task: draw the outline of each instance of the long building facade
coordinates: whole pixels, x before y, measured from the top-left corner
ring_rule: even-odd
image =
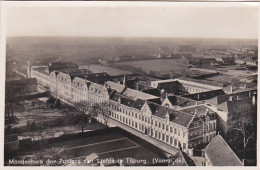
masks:
[[[140,132],[164,143],[174,148],[182,148],[182,150],[186,152],[200,144],[210,142],[216,135],[217,123],[216,114],[213,110],[208,109],[206,105],[195,105],[188,109],[178,110],[164,106],[155,102],[161,98],[128,88],[123,85],[109,81],[105,81],[101,84],[91,81],[91,77],[105,76],[94,73],[87,73],[82,76],[82,72],[80,75],[72,75],[63,71],[55,70],[49,73],[46,72],[46,67],[30,66],[28,69],[28,77],[35,78],[37,79],[37,84],[44,87],[50,91],[53,96],[59,99],[63,102],[69,104],[85,101],[95,104],[96,103],[109,103],[110,118]],[[97,121],[104,122],[101,115],[97,119]],[[114,126],[113,124],[109,123],[108,126]],[[89,74],[97,74],[95,76]]]

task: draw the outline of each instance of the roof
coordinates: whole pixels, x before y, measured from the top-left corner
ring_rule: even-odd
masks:
[[[125,86],[118,83],[113,82],[111,81],[107,81],[105,84],[105,86],[112,89],[117,91],[117,93],[122,93],[126,87]]]
[[[232,113],[237,113],[239,112],[241,108],[240,106],[246,105],[247,106],[251,106],[252,104],[252,97],[248,98],[246,98],[239,100],[233,100],[231,101],[229,100],[218,105],[217,108],[219,110]]]
[[[239,99],[245,98],[249,98],[247,97],[252,96],[254,91],[257,91],[255,90],[248,90],[250,91],[245,91],[237,93],[232,94],[220,95],[206,101],[209,103],[215,105],[217,105],[229,100],[231,98],[229,97],[233,97],[233,99],[241,98]]]
[[[133,89],[128,88],[124,91],[123,91],[122,95],[129,97],[135,100],[139,98],[139,99],[143,99],[144,100],[157,98],[159,97],[155,96],[141,92]]]
[[[169,96],[167,97],[171,104],[174,105],[180,106],[182,107],[195,105],[199,103],[201,103],[194,100],[187,98],[179,96]]]
[[[155,88],[151,89],[146,89],[142,90],[142,92],[152,95],[159,97],[161,96],[161,91],[159,89]]]
[[[74,63],[70,62],[52,62],[54,63],[49,63],[49,69],[57,69],[62,68],[60,69],[74,67],[78,67],[78,65]]]
[[[237,156],[233,151],[222,137],[223,136],[217,135],[211,141],[206,147],[205,150],[205,152],[210,161],[213,166],[243,166],[242,162],[240,160]]]
[[[210,99],[220,95],[224,95],[226,93],[221,89],[216,90],[209,91],[197,93],[185,95],[181,96],[187,98],[188,98],[199,101]]]
[[[169,115],[171,123],[172,122],[178,124],[182,126],[187,127],[190,121],[192,120],[193,116],[191,114],[180,111],[179,111],[162,106],[159,105],[154,103],[148,102],[148,104],[152,112],[152,114],[163,119],[165,119],[167,112]]]
[[[145,102],[145,101],[141,99],[137,99],[133,104],[132,107],[136,109],[141,110],[141,109],[143,106]]]
[[[180,150],[172,157],[174,159],[172,163],[172,165],[177,166],[195,166],[195,164],[193,160],[184,152]]]
[[[90,88],[96,89],[103,90],[103,85],[95,83],[91,83],[90,86]]]
[[[174,79],[180,82],[181,83],[182,83],[181,80],[188,81],[195,83],[205,84],[206,85],[218,87],[223,87],[224,85],[223,83],[212,81],[207,80],[195,79],[185,77],[181,77],[176,79]]]
[[[199,116],[204,115],[208,112],[209,113],[215,113],[215,112],[204,105],[199,105],[201,106],[189,107],[191,108],[182,109],[181,111],[188,113],[192,115],[194,115],[195,111],[197,111],[197,115]]]

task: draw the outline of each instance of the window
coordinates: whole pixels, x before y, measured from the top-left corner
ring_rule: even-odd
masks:
[[[157,131],[155,131],[155,138],[157,138]]]
[[[170,136],[166,135],[166,142],[169,143],[169,137]]]
[[[174,146],[177,146],[177,141],[178,140],[174,139]]]
[[[153,125],[153,119],[151,119],[151,125]]]
[[[174,134],[177,134],[177,130],[178,129],[174,128]]]
[[[174,138],[170,137],[170,142],[171,146],[173,143],[173,139]]]
[[[187,144],[183,143],[183,149],[186,149],[186,145]]]
[[[185,138],[185,132],[183,132],[183,138]],[[198,130],[198,132],[199,132],[199,131]]]
[[[159,131],[158,135],[158,139],[162,138],[161,137],[161,133]]]
[[[135,122],[135,128],[137,128],[137,122]]]
[[[159,121],[159,129],[161,127],[161,123]]]
[[[165,129],[165,125],[163,123],[162,128],[163,129]]]
[[[180,130],[178,130],[178,136],[180,136]]]
[[[166,125],[166,131],[170,130],[169,129],[168,125]]]
[[[170,132],[173,132],[173,128],[171,126],[170,128]]]
[[[155,126],[157,126],[157,121],[155,121]]]
[[[162,134],[162,141],[165,141],[165,134]]]

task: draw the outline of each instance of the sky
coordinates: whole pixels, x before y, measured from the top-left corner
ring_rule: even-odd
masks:
[[[6,10],[6,32],[7,36],[76,36],[127,37],[174,37],[197,38],[223,38],[246,39],[256,39],[258,36],[258,9],[251,7],[179,7],[162,7],[8,7]]]

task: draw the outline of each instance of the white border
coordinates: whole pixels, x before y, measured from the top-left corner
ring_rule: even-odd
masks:
[[[3,153],[4,141],[4,102],[5,86],[4,88],[5,80],[5,58],[6,30],[5,26],[6,18],[6,8],[9,7],[63,7],[136,7],[174,7],[222,7],[237,7],[260,8],[260,2],[164,2],[151,1],[147,2],[141,1],[123,2],[117,1],[113,2],[97,1],[98,2],[90,1],[77,1],[79,2],[71,1],[24,1],[4,1],[4,2],[0,0],[0,9],[1,15],[0,22],[1,20],[0,27],[1,25],[0,34],[1,41],[0,48],[0,83],[1,81],[0,90],[0,112],[2,115],[0,119],[1,123],[0,144],[0,152],[1,150],[0,159],[0,169],[31,169],[35,169],[35,167],[4,167],[3,164],[4,157]],[[199,169],[220,169],[236,169],[239,167],[188,167],[188,169],[192,168]],[[173,168],[180,169],[187,169],[187,167],[124,167],[125,169],[132,168],[147,168],[158,169],[156,168],[165,169]],[[59,168],[70,169],[75,167],[50,167],[45,166],[43,167],[37,167],[37,169],[61,169]],[[260,164],[259,157],[260,154],[259,147],[257,149],[258,163],[257,161],[258,167],[241,167],[248,169],[255,169],[259,168]],[[84,169],[88,168],[92,169],[92,167],[76,167],[78,169]],[[105,167],[109,169],[121,168],[123,167]],[[258,47],[260,43],[259,30],[258,35]],[[258,21],[260,17],[260,11],[259,9]],[[258,28],[260,28],[260,22],[258,22]],[[258,114],[258,125],[260,118]],[[260,134],[258,126],[258,137]],[[259,140],[257,140],[257,144],[260,144]],[[97,167],[98,169],[103,167]],[[260,103],[258,100],[258,104]],[[258,112],[259,114],[259,107]]]

